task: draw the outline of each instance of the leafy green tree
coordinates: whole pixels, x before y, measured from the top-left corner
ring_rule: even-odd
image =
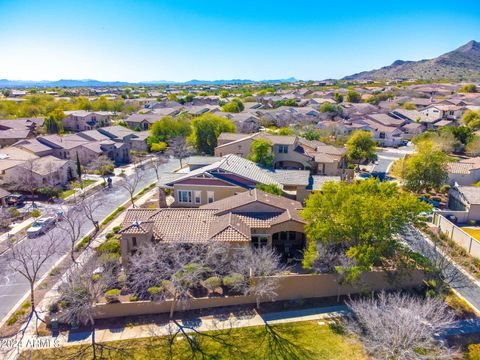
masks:
[[[345,275],[345,281],[356,281],[362,272],[370,271],[376,267],[392,268],[394,264],[400,262],[404,254],[408,252],[397,238],[409,223],[416,223],[420,221],[418,214],[429,209],[429,205],[419,201],[417,197],[410,193],[399,190],[395,183],[370,179],[351,184],[343,182],[328,182],[323,185],[321,191],[313,192],[306,201],[306,207],[301,212],[302,217],[307,221],[306,230],[308,246],[304,259],[304,266],[310,268],[318,258],[319,254],[317,250],[321,247],[328,247],[345,258],[345,261],[337,266],[337,271]]]
[[[307,140],[312,141],[316,140],[316,141],[320,140],[321,136],[320,132],[318,130],[312,128],[308,129],[301,135],[301,136]]]
[[[319,109],[321,113],[328,113],[336,115],[338,115],[342,114],[343,111],[341,106],[329,103],[330,102],[326,102],[322,104]]]
[[[277,108],[281,106],[297,107],[298,105],[298,103],[293,99],[288,99],[284,100],[280,100],[275,102],[274,107]]]
[[[227,98],[229,96],[229,92],[225,90],[221,90],[223,91],[220,91],[220,96],[223,98]]]
[[[374,105],[378,105],[380,102],[385,101],[389,99],[393,98],[393,94],[389,93],[378,93],[374,94],[368,98],[367,102]]]
[[[416,153],[407,157],[403,163],[403,168],[401,172],[401,177],[403,178],[405,187],[410,190],[415,192],[428,191],[432,189],[440,189],[441,186],[445,184],[448,177],[447,164],[449,160],[448,156],[441,149],[438,145],[430,141],[424,141],[416,145]]]
[[[175,118],[169,116],[165,116],[160,120],[153,123],[150,130],[150,136],[147,141],[151,145],[154,143],[164,142],[178,136],[187,137],[191,132],[191,121],[188,115],[181,115]]]
[[[367,131],[356,130],[352,133],[349,139],[346,144],[347,150],[347,156],[348,160],[359,165],[363,161],[367,160],[369,161],[373,161],[377,159],[376,150],[376,143],[371,133]]]
[[[76,154],[76,168],[81,188],[83,188],[82,173],[82,168],[79,157],[78,152]]]
[[[177,103],[178,99],[177,94],[169,94],[168,96],[167,94],[167,99],[171,101],[176,101]]]
[[[416,105],[411,102],[405,102],[402,107],[407,110],[416,110]]]
[[[455,148],[455,144],[457,141],[452,133],[448,131],[427,131],[413,137],[411,141],[415,145],[420,144],[425,141],[430,141],[436,145],[442,150],[447,153],[452,152]]]
[[[352,90],[348,92],[346,97],[346,101],[352,103],[357,103],[361,102],[361,95],[357,92]]]
[[[60,134],[64,132],[62,121],[65,117],[65,116],[64,112],[58,109],[52,111],[46,118],[44,122],[44,126],[47,133],[50,134]]]
[[[295,135],[295,131],[292,128],[288,127],[282,127],[278,129],[276,133],[278,134],[276,135],[287,136]]]
[[[261,191],[275,195],[282,196],[283,194],[283,193],[282,189],[275,184],[263,184],[259,183],[257,186],[257,189],[261,190]]]
[[[473,131],[469,128],[465,126],[456,126],[452,127],[444,127],[440,128],[439,133],[444,134],[448,137],[450,136],[455,139],[454,148],[458,151],[463,151],[466,146],[470,142],[474,139],[474,135]]]
[[[150,148],[150,151],[153,152],[164,152],[167,148],[167,143],[163,142],[158,142],[160,143],[153,143]]]
[[[208,113],[193,119],[191,124],[192,130],[189,140],[194,146],[198,153],[213,155],[215,147],[217,146],[217,137],[223,132],[235,132],[236,128],[234,123],[230,120],[210,113]]]
[[[480,128],[480,110],[475,111],[471,110],[467,110],[462,117],[461,121],[468,127],[474,130],[476,130]]]
[[[338,103],[342,103],[344,99],[343,95],[337,92],[334,95],[334,100]]]
[[[234,99],[221,107],[223,108],[221,108],[223,112],[235,113],[239,113],[243,111],[244,109],[244,105],[240,99],[236,98],[234,98]]]
[[[480,154],[480,137],[478,136],[474,136],[472,140],[466,145],[465,152],[468,156],[479,156]]]
[[[257,138],[252,141],[250,148],[250,153],[246,158],[262,166],[267,167],[272,167],[274,159],[273,149],[273,145],[271,141],[266,139],[261,138]]]
[[[465,84],[460,90],[460,92],[469,93],[474,93],[478,92],[478,89],[476,85],[474,84]]]

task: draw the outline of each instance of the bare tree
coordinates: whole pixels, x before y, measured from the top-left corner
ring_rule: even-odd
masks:
[[[287,269],[281,262],[280,255],[273,250],[267,247],[263,247],[255,248],[247,247],[241,251],[236,253],[232,260],[231,266],[233,273],[240,274],[243,276],[243,281],[238,283],[233,287],[247,295],[251,295],[256,298],[257,308],[260,308],[260,301],[264,299],[273,300],[277,295],[276,291],[278,287],[279,280],[278,275]]]
[[[459,288],[469,287],[470,283],[460,270],[456,268],[451,259],[442,253],[440,246],[434,238],[430,243],[419,230],[412,226],[408,226],[403,235],[403,239],[411,249],[420,254],[425,258],[419,259],[418,264],[423,265],[426,270],[427,284],[436,295],[446,294],[450,287]]]
[[[97,211],[98,209],[102,204],[100,200],[94,196],[88,196],[90,197],[81,198],[79,204],[83,212],[87,218],[92,223],[95,228],[95,235],[100,229],[99,222],[97,219]]]
[[[186,141],[185,137],[178,136],[173,138],[167,142],[169,146],[167,150],[167,153],[180,160],[180,167],[183,167],[183,159],[191,155],[192,152]]]
[[[149,163],[149,167],[154,170],[158,182],[159,178],[159,174],[161,169],[163,165],[167,163],[167,159],[163,158],[165,157],[158,156],[154,156]]]
[[[129,193],[131,202],[133,208],[135,208],[134,196],[140,185],[142,181],[146,174],[139,168],[135,166],[132,174],[127,176],[126,174],[122,175],[123,179],[118,182],[118,186],[124,189]]]
[[[168,244],[163,243],[161,244],[148,244],[141,248],[136,254],[131,257],[128,270],[129,286],[135,293],[142,297],[152,295],[151,289],[156,289],[154,300],[159,300],[172,299],[172,304],[170,312],[170,317],[172,317],[177,303],[186,304],[193,297],[192,293],[192,289],[199,285],[204,276],[209,270],[205,265],[204,259],[207,249],[206,245],[196,245]]]
[[[75,246],[80,239],[81,235],[81,229],[83,222],[81,215],[82,213],[82,209],[78,203],[75,203],[68,207],[63,207],[63,215],[62,219],[58,223],[57,227],[62,230],[63,236],[69,240],[70,250],[70,256],[73,262],[76,263],[75,254]]]
[[[390,294],[380,293],[377,298],[361,298],[357,300],[352,300],[346,303],[354,314],[347,320],[347,328],[359,336],[363,343],[367,352],[376,359],[403,359],[407,360],[452,358],[454,350],[449,349],[441,342],[437,340],[437,336],[453,325],[454,315],[449,309],[446,303],[436,298],[421,298],[406,294],[396,293]]]
[[[36,310],[34,287],[47,263],[57,251],[59,246],[59,242],[53,233],[50,232],[35,241],[24,241],[18,244],[15,242],[9,242],[6,254],[6,261],[7,269],[19,274],[26,279],[29,284],[30,290],[30,313],[25,328],[25,330],[34,315],[36,318],[36,327],[39,320],[43,321],[39,316]]]
[[[110,174],[113,173],[114,167],[114,163],[111,159],[104,155],[100,156],[89,163],[88,168],[98,173],[103,179],[106,184],[105,177]]]
[[[38,185],[37,179],[35,175],[38,168],[36,161],[36,159],[29,159],[22,164],[18,166],[19,172],[19,179],[23,179],[17,183],[9,185],[12,189],[23,190],[27,191],[30,193],[32,200],[32,207],[36,206],[35,205],[35,193],[37,189]]]
[[[109,289],[115,282],[113,274],[115,269],[107,267],[105,263],[101,263],[98,258],[94,258],[84,266],[77,266],[71,271],[58,288],[59,294],[59,302],[66,304],[59,313],[58,317],[60,321],[72,324],[79,324],[92,327],[91,348],[93,359],[102,358],[98,352],[105,348],[111,348],[106,344],[97,344],[95,335],[94,305],[101,299],[106,289]],[[103,268],[101,273],[94,272],[100,266]],[[79,352],[84,352],[89,349],[82,348]]]

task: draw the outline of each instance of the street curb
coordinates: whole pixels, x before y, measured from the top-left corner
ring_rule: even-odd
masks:
[[[456,290],[452,288],[450,288],[455,295],[469,305],[475,314],[480,317],[480,310],[478,309],[472,304]]]

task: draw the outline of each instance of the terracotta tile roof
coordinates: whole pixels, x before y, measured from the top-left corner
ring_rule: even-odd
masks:
[[[153,231],[154,239],[167,242],[186,242],[184,243],[213,241],[230,242],[240,242],[251,241],[251,228],[268,228],[273,225],[292,220],[298,222],[305,223],[301,218],[298,211],[301,207],[301,203],[255,190],[236,195],[230,198],[222,200],[197,208],[132,209],[128,210],[122,226],[121,234],[139,234]],[[266,211],[265,206],[260,207],[258,212],[252,210],[255,206],[250,207],[250,211],[235,211],[235,209],[253,202],[258,202],[272,206],[272,211]]]
[[[237,241],[242,238],[246,241],[250,241],[251,233],[250,228],[239,216],[229,213],[222,216],[218,216],[210,225],[209,237],[213,240],[228,241]]]
[[[143,234],[148,233],[152,231],[154,225],[153,221],[143,221],[145,222],[139,221],[133,221],[130,225],[126,227],[121,230],[122,233],[135,234]]]
[[[448,172],[452,174],[469,174],[471,170],[480,168],[480,166],[477,164],[465,162],[452,162],[447,164],[448,168]]]
[[[252,203],[256,202],[268,205],[274,208],[282,210],[291,209],[301,209],[302,207],[301,203],[297,201],[289,199],[285,197],[271,194],[255,189],[252,190],[246,191],[231,197],[226,198],[212,203],[201,206],[202,209],[216,209],[218,214],[230,211],[234,211],[239,208]]]

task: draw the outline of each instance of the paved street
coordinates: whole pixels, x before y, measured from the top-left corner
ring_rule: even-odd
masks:
[[[397,149],[393,148],[385,148],[378,151],[377,152],[378,159],[377,164],[375,164],[371,172],[377,174],[376,176],[385,176],[389,170],[393,162],[405,156],[405,155],[413,152],[413,148],[410,146],[402,146]]]
[[[9,272],[6,266],[6,253],[0,256],[0,321],[4,318],[12,308],[29,290],[28,284],[22,276],[16,273]],[[100,199],[101,205],[96,212],[97,218],[101,221],[125,201],[129,199],[129,195],[127,191],[114,183],[113,188],[107,191],[100,190],[93,194],[96,198]],[[51,271],[53,264],[69,251],[69,241],[65,238],[65,246],[59,249],[58,253],[51,257],[48,262],[39,275],[39,279],[44,274]],[[137,190],[138,191],[155,180],[156,176],[153,170],[146,167],[145,174],[140,183]],[[163,165],[160,171],[165,172],[169,172],[175,170],[179,165],[178,161],[174,159]],[[81,238],[94,228],[92,223],[85,217],[81,230]],[[31,239],[26,238],[22,241],[34,242],[40,246],[48,239],[45,235],[40,237]],[[55,228],[50,231],[63,238],[62,230]]]
[[[405,242],[414,250],[435,261],[433,263],[440,265],[449,285],[480,311],[480,286],[479,282],[471,278],[465,274],[440,253],[437,248],[416,229],[411,226],[404,238]]]

